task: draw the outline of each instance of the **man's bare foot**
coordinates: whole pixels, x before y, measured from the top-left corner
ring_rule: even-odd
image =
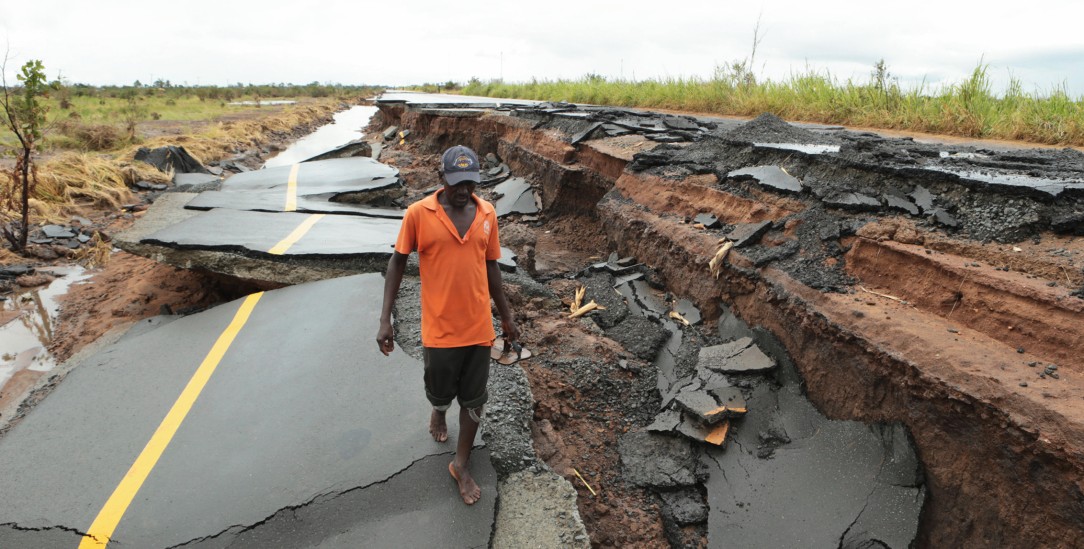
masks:
[[[468,505],[472,505],[480,499],[481,495],[480,487],[476,484],[467,467],[459,467],[452,461],[449,465],[449,471],[454,480],[457,482],[460,495],[464,503]]]
[[[445,413],[434,409],[431,416],[429,430],[434,440],[438,442],[445,442],[448,438],[448,432]]]

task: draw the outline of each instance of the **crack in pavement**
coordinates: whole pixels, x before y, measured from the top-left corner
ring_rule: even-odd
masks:
[[[735,438],[734,436],[733,443],[738,446],[739,451],[737,455],[735,460],[737,463],[743,470],[747,478],[751,478],[751,474],[745,464],[743,463],[742,456],[749,455],[753,455],[746,451],[741,443],[736,436]],[[723,469],[720,465],[720,470],[724,470]],[[725,473],[724,476],[725,479]]]
[[[870,500],[875,492],[876,492],[878,487],[875,480],[875,484],[867,495],[863,507],[857,514],[854,519],[842,533],[837,546],[840,549],[844,549],[845,540],[848,534],[855,526],[864,514],[868,508],[870,503]]]
[[[406,472],[421,461],[437,456],[449,456],[454,455],[454,451],[448,451],[428,454],[415,460],[386,478],[362,486],[358,486],[339,491],[330,491],[318,494],[301,504],[282,507],[258,522],[248,525],[233,525],[217,533],[193,539],[176,545],[170,546],[165,549],[176,549],[217,539],[226,536],[236,537],[240,535],[260,528],[284,513],[293,513],[296,520],[296,512],[313,504],[330,502],[354,492],[363,491],[373,487],[385,484]]]
[[[60,525],[40,527],[21,526],[13,521],[8,523],[0,523],[0,528],[8,528],[12,530],[26,532],[43,532],[60,531],[70,533],[78,536],[81,538],[88,537],[96,541],[101,542],[101,540],[96,536],[89,535],[88,533],[77,529]],[[115,543],[112,539],[106,538],[106,543]]]

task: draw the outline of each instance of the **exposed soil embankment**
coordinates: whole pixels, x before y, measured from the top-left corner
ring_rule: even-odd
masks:
[[[725,305],[744,321],[771,331],[793,359],[812,401],[830,418],[902,423],[910,432],[925,470],[929,498],[921,519],[919,541],[922,546],[1071,546],[1084,535],[1084,342],[1080,329],[1081,241],[1078,155],[1069,151],[1018,151],[1011,154],[957,146],[950,149],[833,130],[800,131],[777,120],[758,120],[742,128],[660,129],[650,137],[685,141],[663,145],[614,124],[563,118],[557,112],[485,113],[419,108],[384,104],[374,124],[410,129],[415,150],[433,156],[454,143],[497,154],[517,174],[527,176],[541,192],[544,214],[536,240],[524,239],[512,248],[523,256],[528,248],[542,266],[534,274],[554,288],[562,275],[614,251],[643,263],[674,294],[692,300],[712,323]],[[614,443],[608,432],[590,438],[588,430],[608,427],[583,418],[627,410],[568,380],[576,371],[597,383],[599,371],[639,387],[628,372],[611,365],[623,356],[604,341],[544,341],[589,358],[593,366],[561,361],[558,368],[527,368],[538,401],[536,443],[550,448],[551,465],[576,457],[575,451]],[[624,491],[604,449],[593,449],[601,461],[595,476],[621,497],[597,498],[580,489],[580,510],[597,546],[647,542],[667,527],[646,521],[640,530],[619,532],[621,505],[645,509],[642,492]],[[1016,169],[1033,173],[1025,186],[1004,186],[999,178]],[[708,265],[724,241],[733,245],[716,276]],[[796,141],[825,147],[813,153],[764,145]],[[420,175],[434,164],[400,165],[405,179]],[[695,534],[667,532],[671,539],[696,539]],[[528,313],[532,322],[548,322],[542,314]],[[409,159],[387,150],[391,161]]]

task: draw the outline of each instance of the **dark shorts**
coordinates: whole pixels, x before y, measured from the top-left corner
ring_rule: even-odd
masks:
[[[453,400],[457,400],[462,408],[476,408],[486,403],[488,399],[487,386],[490,362],[490,346],[468,346],[452,348],[423,348],[424,364],[424,381],[426,396],[433,406],[448,406]]]

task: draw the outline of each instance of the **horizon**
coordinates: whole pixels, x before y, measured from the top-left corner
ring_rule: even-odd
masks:
[[[1025,10],[989,5],[980,10],[932,0],[916,0],[903,7],[858,4],[832,0],[813,5],[792,0],[769,0],[728,7],[711,2],[680,2],[661,14],[656,4],[642,1],[586,3],[561,0],[542,6],[491,5],[469,0],[450,13],[447,5],[430,0],[408,0],[396,7],[331,0],[307,8],[247,0],[225,3],[193,0],[177,10],[125,0],[91,4],[61,0],[43,0],[32,5],[0,5],[0,36],[6,41],[8,61],[5,74],[10,85],[19,66],[29,59],[41,59],[50,77],[93,86],[120,86],[165,80],[190,86],[276,85],[282,83],[402,87],[472,80],[509,82],[577,80],[593,74],[614,81],[710,80],[719,68],[744,59],[759,81],[782,82],[801,74],[827,74],[837,82],[867,83],[879,59],[903,89],[940,90],[966,81],[977,66],[986,66],[992,93],[1002,95],[1014,77],[1025,94],[1045,96],[1064,90],[1072,99],[1084,97],[1084,37],[1074,28],[1084,5],[1064,0],[1035,0]]]

